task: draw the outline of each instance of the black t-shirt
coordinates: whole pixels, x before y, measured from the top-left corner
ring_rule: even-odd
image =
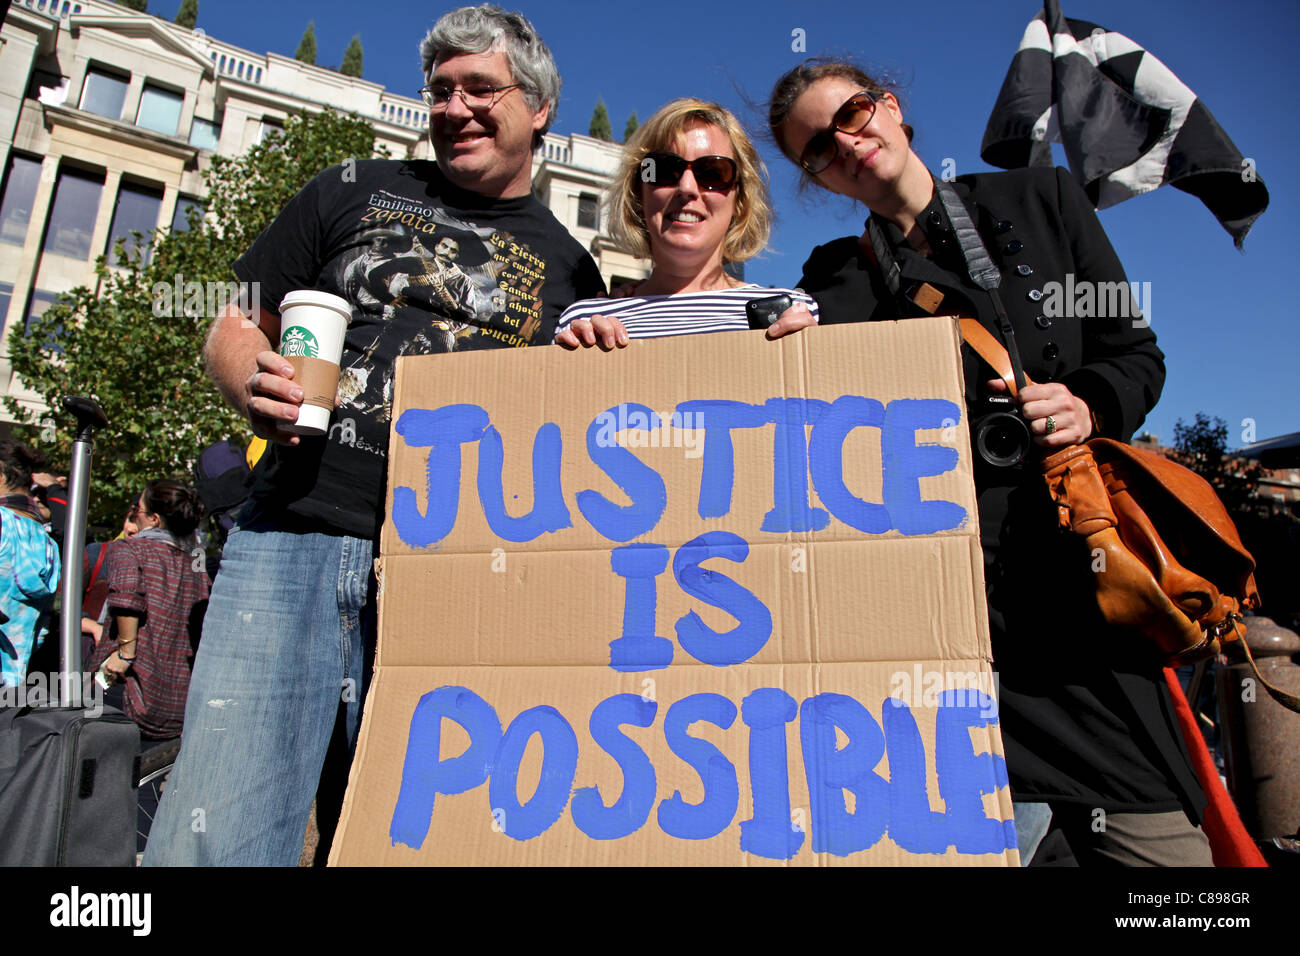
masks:
[[[286,292],[311,288],[345,297],[353,307],[341,363],[339,399],[327,436],[303,439],[298,447],[272,445],[255,470],[252,483],[254,513],[292,529],[374,537],[382,520],[394,364],[398,356],[551,343],[558,316],[572,301],[605,294],[596,264],[544,205],[531,196],[497,200],[456,188],[431,161],[368,160],[325,169],[296,196],[232,267],[240,280],[259,283],[261,307],[277,312]]]

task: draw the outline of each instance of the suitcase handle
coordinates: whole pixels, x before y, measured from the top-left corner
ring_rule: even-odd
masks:
[[[62,612],[60,638],[61,700],[71,699],[73,682],[80,682],[81,660],[82,559],[85,540],[85,527],[94,430],[107,427],[107,418],[101,407],[91,398],[69,395],[63,399],[62,406],[76,418],[77,428],[70,455],[68,506],[63,545]]]
[[[65,409],[75,416],[77,420],[76,440],[90,442],[94,430],[105,428],[108,424],[106,416],[101,407],[92,399],[79,396],[69,396],[64,398],[62,403]]]

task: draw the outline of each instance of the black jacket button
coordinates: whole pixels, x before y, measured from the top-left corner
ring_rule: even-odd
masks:
[[[1028,264],[1018,264],[1015,271],[1021,276],[1026,277],[1032,275],[1034,270],[1032,266]]]
[[[1013,224],[1008,220],[998,220],[995,225],[995,232],[1001,234],[1009,231],[1013,229]]]
[[[1044,346],[1042,353],[1044,359],[1050,361],[1055,360],[1059,354],[1059,347],[1054,343],[1050,342]]]
[[[1036,289],[1032,289],[1027,292],[1027,296],[1029,300],[1036,302],[1040,301],[1043,297],[1043,291]]]
[[[1039,315],[1034,318],[1034,323],[1037,328],[1045,330],[1051,326],[1052,322],[1051,318],[1044,315]]]
[[[1018,239],[1013,239],[1004,246],[1004,252],[1008,254],[1017,254],[1023,247],[1023,242]]]

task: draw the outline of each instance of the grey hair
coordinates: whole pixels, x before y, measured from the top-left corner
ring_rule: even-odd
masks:
[[[507,11],[493,4],[484,4],[476,7],[461,7],[442,16],[420,44],[423,75],[428,82],[436,64],[443,59],[462,54],[479,54],[503,48],[513,77],[518,82],[531,110],[538,112],[544,104],[550,104],[546,124],[534,137],[534,149],[555,120],[561,89],[561,80],[549,49],[528,19],[519,13]]]

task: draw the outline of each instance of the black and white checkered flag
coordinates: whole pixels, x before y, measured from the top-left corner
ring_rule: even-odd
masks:
[[[1028,26],[1015,55],[986,128],[980,154],[987,163],[1003,168],[1052,164],[1050,141],[1062,142],[1072,172],[1099,210],[1168,183],[1201,199],[1231,235],[1237,248],[1268,203],[1268,192],[1250,162],[1244,158],[1201,101],[1164,64],[1129,38],[1085,21],[1064,18],[1057,0],[1047,0],[1043,10]]]

